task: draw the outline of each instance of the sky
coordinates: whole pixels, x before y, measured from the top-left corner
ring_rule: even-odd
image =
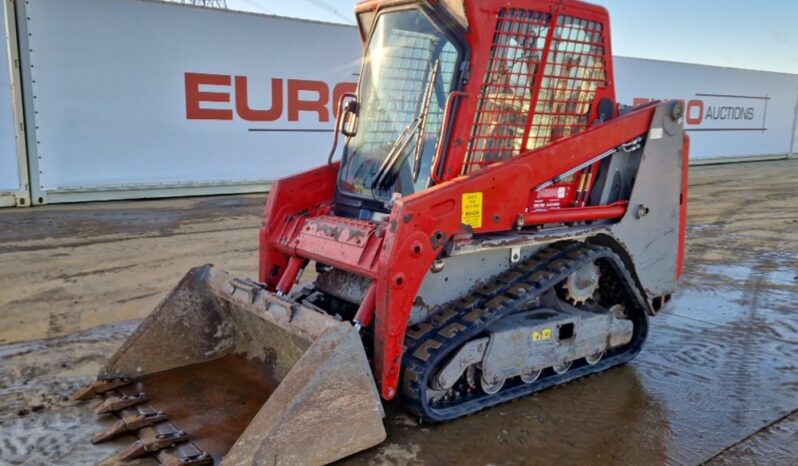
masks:
[[[798,0],[770,0],[759,2],[748,0],[594,0],[609,9],[612,25],[613,50],[616,55],[790,73],[798,74]],[[228,7],[232,9],[332,22],[354,24],[354,0],[227,0]]]

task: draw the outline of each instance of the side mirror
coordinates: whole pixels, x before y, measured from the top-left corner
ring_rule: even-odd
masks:
[[[340,125],[340,132],[347,137],[352,137],[357,134],[358,124],[358,116],[359,106],[357,100],[351,99],[344,104]]]
[[[339,134],[343,134],[347,137],[351,137],[355,135],[357,131],[358,107],[356,99],[356,94],[352,93],[346,93],[340,96],[336,118],[333,139],[333,144],[328,159],[328,164],[332,163],[338,144]]]

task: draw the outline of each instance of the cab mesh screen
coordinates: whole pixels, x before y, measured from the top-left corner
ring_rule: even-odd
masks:
[[[558,19],[540,87],[540,91],[526,145],[526,150],[532,150],[583,131],[587,126],[591,108],[598,87],[607,87],[607,81],[604,62],[604,41],[601,23],[562,15]]]
[[[516,156],[524,151],[538,148],[565,137],[578,133],[586,128],[597,89],[607,85],[604,57],[604,41],[602,25],[596,22],[564,15],[558,16],[553,31],[551,25],[553,20],[551,14],[519,9],[503,9],[499,15],[492,45],[488,67],[481,90],[473,130],[463,171],[467,173],[490,164]]]

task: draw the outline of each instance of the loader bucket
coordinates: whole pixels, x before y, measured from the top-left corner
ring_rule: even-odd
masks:
[[[123,460],[151,454],[164,464],[222,464],[226,465],[325,464],[381,443],[385,438],[382,407],[359,335],[350,324],[266,291],[259,284],[235,278],[208,265],[191,270],[102,368],[98,381],[73,397],[78,400],[101,394],[106,400],[96,409],[99,415],[116,415],[119,420],[92,440],[97,443],[129,432],[139,436],[137,441],[119,454]]]

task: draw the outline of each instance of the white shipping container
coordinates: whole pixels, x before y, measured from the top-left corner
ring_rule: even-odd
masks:
[[[786,155],[792,152],[793,138],[796,122],[796,103],[798,99],[798,75],[766,72],[618,57],[615,59],[618,100],[623,103],[637,103],[650,99],[682,99],[686,106],[685,128],[691,135],[691,155],[693,159],[726,158],[773,155]]]
[[[15,120],[13,102],[13,93],[11,77],[11,66],[8,33],[4,17],[0,16],[4,41],[0,45],[0,206],[12,206],[16,203],[15,194],[23,188],[23,183],[20,179],[20,174],[15,137]]]
[[[322,164],[331,145],[335,96],[355,86],[361,53],[358,35],[354,27],[235,12],[211,10],[144,0],[30,0],[18,3],[26,115],[28,143],[33,199],[39,203],[188,194],[207,194],[266,190],[270,180]],[[622,104],[656,98],[683,98],[689,109],[687,126],[692,136],[692,157],[697,160],[746,156],[786,156],[795,144],[798,76],[618,57],[616,61],[616,88]]]
[[[354,89],[359,66],[360,44],[354,29],[350,27],[136,0],[30,0],[18,20],[25,25],[30,50],[29,77],[28,121],[35,120],[36,142],[32,182],[35,200],[47,202],[170,194],[165,188],[175,187],[190,188],[192,193],[266,190],[267,181],[324,163],[332,142],[333,102],[336,92]]]
[[[796,104],[796,116],[794,129],[792,141],[793,141],[792,146],[792,150],[790,156],[794,158],[794,157],[798,156],[798,101]]]

